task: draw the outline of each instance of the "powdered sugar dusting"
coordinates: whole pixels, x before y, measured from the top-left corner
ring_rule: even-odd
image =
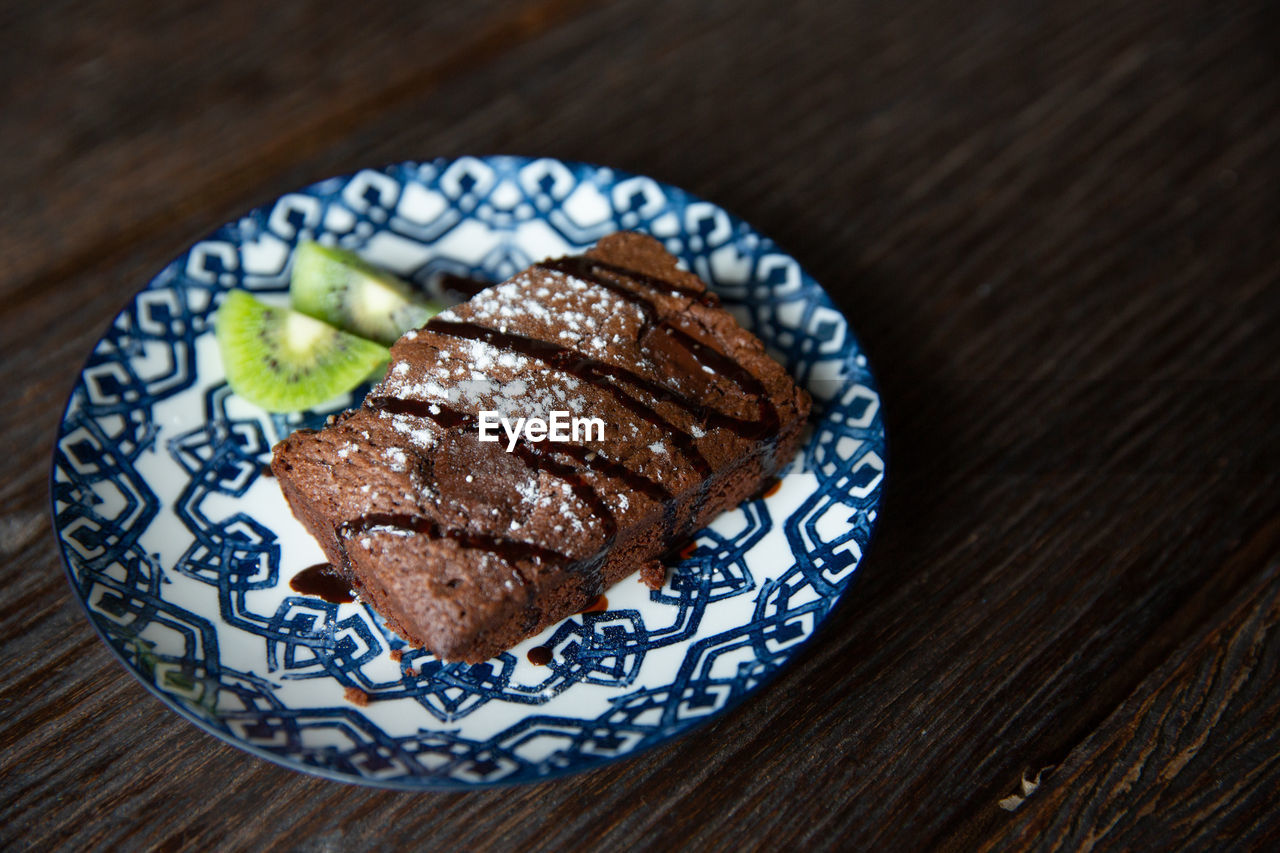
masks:
[[[403,450],[395,447],[384,449],[382,456],[389,461],[391,470],[398,472],[404,472],[406,469],[406,456]]]
[[[382,411],[379,417],[388,416],[392,418],[392,427],[398,432],[407,436],[411,444],[418,449],[425,450],[433,449],[437,443],[437,432],[439,428],[432,420],[401,414],[390,415]]]
[[[516,483],[516,492],[520,497],[522,502],[533,505],[537,502],[539,494],[538,484],[535,478],[530,477]]]

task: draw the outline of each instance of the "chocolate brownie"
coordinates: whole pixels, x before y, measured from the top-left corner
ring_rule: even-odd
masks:
[[[650,585],[661,585],[661,560],[717,515],[752,495],[796,452],[810,399],[704,286],[652,238],[625,232],[607,236],[585,255],[545,261],[435,317],[394,344],[388,373],[360,407],[342,414],[321,431],[299,430],[276,446],[272,468],[294,512],[369,603],[402,638],[447,660],[483,661],[591,603],[604,589],[637,570]],[[604,435],[565,443],[534,439],[481,441],[480,413],[550,420],[555,410],[604,421]]]

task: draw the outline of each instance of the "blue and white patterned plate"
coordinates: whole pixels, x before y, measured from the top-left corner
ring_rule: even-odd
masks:
[[[156,276],[115,319],[88,359],[67,404],[55,448],[51,481],[55,525],[72,586],[94,625],[131,672],[170,706],[218,737],[277,763],[342,780],[402,788],[461,788],[542,778],[592,767],[670,739],[734,705],[780,670],[841,598],[871,536],[883,479],[884,436],[873,379],[845,320],[818,285],[768,239],[718,207],[650,179],[586,164],[512,157],[464,158],[398,165],[321,182],[253,211],[193,246]],[[431,288],[447,273],[498,281],[547,256],[578,252],[619,228],[650,232],[704,279],[816,397],[813,433],[775,492],[724,514],[697,536],[695,551],[670,571],[664,589],[651,591],[631,577],[607,591],[609,610],[576,615],[483,665],[445,664],[405,645],[362,603],[333,604],[291,592],[289,578],[324,557],[293,517],[274,480],[261,474],[274,443],[299,426],[318,424],[331,410],[271,417],[228,391],[213,335],[211,317],[228,287],[283,294],[295,242],[308,237],[343,246]],[[550,665],[533,665],[526,654],[536,644],[553,650]]]

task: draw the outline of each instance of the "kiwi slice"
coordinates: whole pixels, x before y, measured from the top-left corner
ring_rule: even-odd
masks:
[[[229,290],[215,317],[215,332],[229,384],[237,394],[271,412],[300,411],[321,405],[356,387],[389,359],[389,351],[380,344],[347,333],[297,311],[265,305],[243,290]]]
[[[297,247],[290,285],[290,296],[295,309],[351,333],[388,345],[394,342],[406,331],[419,327],[443,308],[415,294],[410,285],[392,275],[365,262],[352,252],[320,245],[313,242],[303,242]]]

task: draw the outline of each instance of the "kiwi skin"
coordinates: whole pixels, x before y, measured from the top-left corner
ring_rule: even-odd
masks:
[[[221,353],[228,384],[236,394],[270,412],[302,411],[326,404],[355,388],[389,361],[389,350],[380,344],[349,334],[294,310],[266,305],[243,290],[228,291],[214,319],[215,336]]]
[[[352,252],[305,241],[296,248],[290,284],[290,296],[295,309],[353,334],[389,345],[407,331],[421,326],[443,308],[417,294],[412,286],[387,272],[371,265]]]

